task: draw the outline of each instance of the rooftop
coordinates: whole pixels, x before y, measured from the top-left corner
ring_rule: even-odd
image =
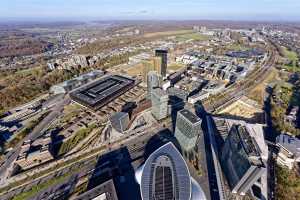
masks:
[[[140,185],[141,189],[141,194],[144,199],[153,199],[154,195],[158,199],[165,199],[188,200],[206,200],[206,196],[201,187],[190,175],[188,168],[185,161],[179,152],[173,144],[170,142],[162,146],[149,156],[144,165],[139,168],[136,172],[136,177],[137,181]]]
[[[182,109],[184,110],[179,111],[181,115],[182,115],[192,123],[194,124],[201,121],[201,119],[194,114],[188,110],[186,109]]]
[[[91,83],[86,85],[71,93],[70,95],[74,100],[87,105],[87,106],[94,107],[100,107],[106,103],[111,99],[118,96],[123,93],[129,88],[133,87],[135,84],[135,80],[130,78],[118,75],[111,75],[97,80]]]
[[[286,134],[280,134],[276,139],[276,143],[283,147],[292,153],[297,157],[299,157],[300,155],[300,139],[297,138]]]
[[[75,200],[84,200],[88,199],[99,200],[118,200],[117,194],[115,188],[113,180],[112,179],[108,181],[103,183],[96,187],[86,192],[75,198]]]

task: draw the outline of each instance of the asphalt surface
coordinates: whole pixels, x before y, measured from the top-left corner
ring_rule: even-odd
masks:
[[[16,159],[20,151],[20,149],[24,141],[29,139],[33,140],[41,136],[46,128],[48,128],[49,124],[52,122],[62,113],[64,105],[70,103],[69,97],[65,97],[64,99],[55,104],[54,108],[51,108],[51,112],[37,125],[31,133],[27,136],[15,147],[13,151],[8,153],[5,158],[6,162],[1,166],[0,171],[0,183],[4,183],[8,176],[8,170]],[[240,97],[244,95],[248,90],[250,85],[247,87],[234,87],[232,92],[227,93],[228,98],[224,99],[214,103],[214,105],[206,105],[208,111],[215,110],[218,106],[222,106],[225,102],[231,101]],[[130,154],[133,158],[140,155],[143,148],[136,148],[136,146],[141,146],[136,144],[136,143],[142,142],[135,140],[133,143],[135,143],[132,147],[129,143],[130,148],[128,149]],[[271,65],[269,64],[262,66],[263,70],[261,74],[266,74]],[[143,139],[142,144],[145,144]],[[137,138],[139,140],[143,138]]]
[[[32,132],[28,135],[21,141],[20,141],[14,149],[6,155],[5,160],[5,161],[0,168],[0,184],[5,183],[5,181],[8,177],[13,166],[14,161],[16,160],[20,152],[23,142],[27,140],[34,140],[44,134],[44,132],[55,119],[62,113],[64,106],[71,102],[68,96],[66,96],[66,97],[56,103],[54,107],[52,108],[50,113],[34,128]]]

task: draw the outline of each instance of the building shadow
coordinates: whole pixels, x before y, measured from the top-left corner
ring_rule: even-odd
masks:
[[[223,114],[217,114],[213,116],[218,117],[234,120],[239,120],[244,121],[248,123],[255,123],[264,124],[265,122],[264,117],[264,113],[254,113],[253,117],[249,118],[244,117],[240,116],[233,115],[225,113]]]
[[[155,151],[162,146],[168,143],[168,142],[172,142],[182,154],[182,150],[179,143],[172,132],[168,129],[164,129],[152,137],[150,139],[145,146],[144,156],[144,160],[148,160],[146,159]]]
[[[130,120],[132,117],[132,115],[135,108],[136,110],[137,106],[136,102],[127,102],[126,104],[122,106],[121,111],[121,112],[125,112],[129,114]]]
[[[207,161],[202,163],[206,163],[206,166],[202,166],[205,168],[208,185],[207,186],[204,182],[203,184],[206,193],[212,200],[216,200],[220,199],[218,189],[217,183],[216,170],[214,166],[214,162],[212,153],[210,137],[208,129],[208,125],[207,118],[208,114],[200,101],[194,105],[195,113],[198,117],[202,119],[202,123],[201,126],[203,133],[203,138],[201,138],[201,147],[200,152],[205,152],[205,160]],[[219,146],[223,145],[224,140],[220,137],[219,139],[220,141]],[[215,125],[213,121],[213,125],[215,128]]]
[[[172,123],[172,130],[175,130],[176,122],[177,118],[177,114],[180,110],[184,109],[185,103],[182,99],[176,96],[169,96],[169,103],[168,103],[170,107],[171,113],[170,112]]]
[[[90,177],[87,186],[87,190],[90,190],[107,181],[113,178],[113,180],[117,194],[119,200],[128,200],[126,199],[135,200],[141,200],[139,186],[135,178],[135,171],[132,165],[132,161],[131,156],[127,147],[123,147],[119,149],[100,156]]]
[[[62,146],[64,137],[63,135],[59,135],[60,131],[62,131],[62,128],[57,128],[53,130],[52,129],[50,135],[52,143],[51,141],[51,152],[54,157],[55,158],[56,158],[60,157],[59,153]]]
[[[21,122],[16,120],[13,121],[5,122],[0,119],[0,127],[5,127],[9,130],[0,130],[0,146],[1,144],[3,145],[10,140],[14,133],[11,129],[15,129],[13,130],[20,129],[22,126],[23,125],[19,123]]]

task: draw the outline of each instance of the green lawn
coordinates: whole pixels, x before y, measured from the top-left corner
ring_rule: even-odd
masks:
[[[210,39],[210,37],[209,36],[198,33],[189,33],[191,34],[186,34],[178,36],[175,38],[179,41],[193,40],[197,41],[206,41]]]
[[[290,72],[300,72],[300,67],[296,64],[300,61],[299,60],[297,53],[293,51],[291,51],[284,47],[281,48],[283,48],[283,52],[285,57],[286,58],[288,59],[290,63],[283,66],[284,68],[285,69]]]
[[[63,143],[58,151],[58,155],[62,155],[68,152],[72,149],[78,144],[86,137],[97,127],[96,124],[92,124],[88,126],[89,127],[79,129],[72,137]]]
[[[50,187],[51,186],[59,184],[65,182],[69,177],[70,179],[70,174],[67,174],[62,176],[54,178],[44,183],[37,185],[33,186],[31,189],[26,192],[21,193],[17,195],[12,199],[14,200],[25,200],[30,199],[36,195],[39,192]]]
[[[298,56],[296,52],[291,51],[284,47],[283,48],[285,57],[292,61],[298,60]]]

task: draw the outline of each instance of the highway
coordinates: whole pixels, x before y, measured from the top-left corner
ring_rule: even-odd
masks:
[[[4,192],[9,194],[17,188],[24,187],[33,182],[45,180],[49,180],[49,177],[53,177],[53,174],[56,174],[62,171],[69,171],[68,169],[79,163],[86,163],[92,160],[94,160],[101,155],[103,155],[121,148],[126,146],[132,159],[140,157],[143,153],[144,147],[148,140],[158,132],[166,128],[164,128],[157,124],[150,127],[143,127],[134,131],[129,135],[125,135],[125,136],[115,141],[109,142],[109,141],[97,147],[92,147],[92,149],[88,149],[81,151],[75,153],[61,158],[55,162],[45,164],[33,169],[26,172],[26,176],[22,175],[17,175],[11,178],[6,181],[5,185],[21,181],[25,178],[27,181],[26,181],[20,185],[16,186],[16,188]],[[40,173],[39,178],[31,179],[28,180],[27,179],[28,177],[36,175],[36,173]],[[43,175],[42,172],[54,167],[56,169]],[[67,163],[65,162],[69,162],[69,163],[60,167],[55,167],[57,165],[60,163]]]
[[[234,101],[240,98],[246,94],[252,89],[263,81],[266,76],[270,70],[276,62],[277,52],[271,51],[268,60],[259,70],[255,71],[247,77],[245,81],[236,84],[231,87],[216,101],[212,103],[208,101],[204,102],[203,105],[207,112],[214,112],[225,105]],[[6,162],[1,166],[0,171],[0,184],[5,185],[7,184],[9,176],[9,172],[12,167],[13,163],[17,158],[20,151],[22,145],[25,140],[34,140],[42,135],[52,122],[62,113],[64,105],[69,104],[71,99],[67,96],[61,100],[56,103],[55,106],[50,109],[51,111],[34,129],[31,133],[24,138],[14,149],[13,151],[8,153],[5,158]],[[95,157],[105,152],[114,150],[127,145],[131,156],[136,157],[139,155],[142,148],[141,147],[149,137],[155,135],[161,128],[153,126],[146,131],[147,135],[142,132],[137,132],[123,138],[117,141],[110,143],[104,144],[99,150],[92,153],[80,160],[80,159],[72,163],[57,169],[55,171],[48,174],[44,174],[42,178],[47,177],[54,173],[58,173],[59,171],[64,170],[68,167],[73,165],[79,162],[83,162],[87,160],[95,159]],[[89,149],[73,154],[66,158],[62,158],[62,163],[70,159],[88,152],[98,148],[93,149]],[[38,167],[40,172],[46,169],[47,167],[43,169]],[[26,181],[25,185],[33,181],[31,180],[27,182]]]
[[[44,134],[44,132],[55,119],[62,113],[64,106],[70,103],[70,99],[67,95],[66,97],[57,102],[54,107],[52,107],[49,114],[34,128],[32,132],[28,135],[21,141],[20,141],[14,149],[6,155],[5,160],[5,161],[0,168],[0,184],[4,184],[10,175],[10,173],[13,168],[13,164],[17,158],[20,152],[23,142],[27,140],[34,140]]]

